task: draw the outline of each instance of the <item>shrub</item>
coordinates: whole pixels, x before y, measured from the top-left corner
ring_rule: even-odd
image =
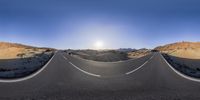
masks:
[[[18,57],[22,58],[27,54],[24,53],[20,53],[22,54],[17,54]]]

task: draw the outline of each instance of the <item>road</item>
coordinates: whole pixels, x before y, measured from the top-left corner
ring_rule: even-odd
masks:
[[[55,55],[48,65],[39,73],[33,77],[29,79],[16,82],[10,82],[8,83],[0,82],[0,100],[200,100],[200,83],[193,81],[187,79],[179,75],[172,70],[162,57],[160,53],[156,53],[143,57],[143,58],[131,60],[123,62],[108,63],[89,61],[77,58],[66,54],[66,53],[59,51]]]

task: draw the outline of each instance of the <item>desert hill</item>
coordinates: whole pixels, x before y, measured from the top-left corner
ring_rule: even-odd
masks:
[[[39,69],[46,64],[53,55],[54,53],[54,49],[45,48],[41,48],[30,46],[20,44],[4,42],[0,42],[0,78],[16,78],[25,76]]]
[[[176,43],[169,44],[162,46],[156,47],[155,50],[159,50],[161,52],[169,54],[175,56],[184,58],[199,59],[200,59],[200,42],[178,42]]]
[[[0,42],[0,49],[4,49],[13,47],[18,48],[34,48],[31,46],[24,45],[22,44],[14,43],[4,42]]]
[[[139,58],[146,55],[150,54],[150,50],[145,48],[141,48],[143,49],[134,50],[130,52],[128,52],[128,57],[131,58]]]
[[[46,51],[47,50],[49,49],[47,48],[41,48],[30,46],[19,44],[15,43],[1,42],[0,43],[0,59],[13,59],[23,57],[23,58],[26,57],[31,57],[35,55],[35,54],[39,54]],[[49,50],[51,50],[50,48]]]

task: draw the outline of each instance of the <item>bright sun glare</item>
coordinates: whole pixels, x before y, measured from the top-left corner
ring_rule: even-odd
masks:
[[[103,41],[96,41],[94,44],[95,49],[103,49],[104,44]]]

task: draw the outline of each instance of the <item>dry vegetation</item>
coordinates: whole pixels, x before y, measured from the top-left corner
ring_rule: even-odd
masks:
[[[170,64],[174,66],[174,68],[175,68],[181,72],[182,72],[187,75],[194,77],[196,77],[200,78],[200,42],[180,42],[176,43],[170,44],[163,46],[161,46],[154,49],[161,51],[166,59],[167,59]]]
[[[110,62],[120,61],[136,58],[138,58],[146,55],[149,54],[148,50],[146,49],[142,49],[138,50],[128,51],[112,50],[73,50],[71,51],[73,55],[75,55],[76,56],[84,59],[97,61]]]
[[[74,55],[81,58],[89,60],[99,61],[108,62],[118,61],[125,60],[129,59],[127,55],[127,53],[114,50],[99,50],[101,51],[95,50],[73,50],[73,55]]]
[[[135,50],[131,52],[128,52],[128,57],[131,58],[139,58],[147,55],[150,54],[150,50],[146,49],[138,49],[140,50]]]
[[[0,42],[0,59],[9,59],[24,58],[33,57],[38,54],[41,54],[48,51],[53,51],[52,49],[40,48],[33,47],[19,44],[12,43]]]
[[[21,77],[25,75],[29,74],[37,70],[43,66],[52,56],[54,52],[54,49],[44,48],[40,48],[34,47],[18,44],[12,43],[0,42],[0,78],[12,78]]]
[[[196,59],[200,59],[200,42],[178,42],[176,43],[170,44],[163,46],[162,46],[155,48],[155,49],[160,51],[164,53],[166,53],[170,55],[179,57],[183,58]]]

